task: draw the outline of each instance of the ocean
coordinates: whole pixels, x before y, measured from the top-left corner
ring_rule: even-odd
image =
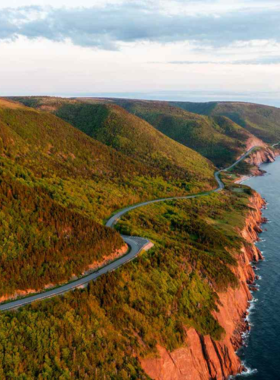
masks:
[[[260,167],[267,172],[264,176],[248,178],[244,183],[257,191],[267,202],[267,209],[263,210],[263,216],[269,220],[268,223],[263,225],[263,232],[260,236],[261,240],[256,244],[263,253],[265,260],[257,265],[257,275],[261,277],[256,282],[259,288],[253,295],[254,299],[250,306],[249,320],[251,327],[251,331],[245,338],[245,344],[239,351],[239,355],[248,369],[248,373],[237,376],[236,379],[268,380],[280,380],[280,156],[273,164],[264,164]]]

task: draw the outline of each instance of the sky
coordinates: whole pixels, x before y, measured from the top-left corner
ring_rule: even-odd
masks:
[[[33,2],[26,0],[3,0],[0,4],[0,95],[60,95],[64,96],[87,95],[122,96],[173,100],[243,100],[275,105],[280,105],[280,0],[274,0],[98,0],[38,0]]]

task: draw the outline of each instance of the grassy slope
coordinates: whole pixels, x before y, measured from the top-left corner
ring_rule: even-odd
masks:
[[[212,161],[218,166],[226,166],[232,162],[244,151],[246,144],[246,140],[250,137],[249,133],[226,117],[213,117],[203,116],[188,112],[176,107],[171,106],[166,102],[141,101],[137,101],[114,99],[115,102],[123,107],[133,114],[143,118],[163,133],[175,140],[195,150]]]
[[[198,113],[198,114],[214,116],[221,115],[226,116],[259,138],[269,143],[273,143],[280,140],[280,108],[248,103],[236,102],[194,103],[182,102],[171,102],[171,104],[178,106],[188,111]]]
[[[0,106],[0,148],[1,198],[0,229],[2,254],[0,259],[2,283],[0,289],[0,295],[28,288],[38,289],[47,284],[69,279],[73,273],[80,273],[95,260],[101,260],[105,254],[110,254],[123,244],[117,233],[103,227],[95,222],[100,222],[114,211],[130,203],[136,203],[140,200],[178,194],[186,194],[188,189],[195,191],[209,188],[213,183],[213,168],[201,157],[201,165],[204,174],[197,179],[195,173],[196,161],[182,161],[182,166],[176,163],[171,168],[174,172],[167,175],[167,169],[161,165],[147,165],[143,162],[134,160],[91,138],[52,114],[2,102]]]

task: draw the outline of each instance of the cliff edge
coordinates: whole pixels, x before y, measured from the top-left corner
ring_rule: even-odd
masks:
[[[239,232],[245,240],[242,248],[237,255],[238,266],[234,269],[239,285],[235,288],[228,288],[226,292],[219,293],[219,311],[213,313],[216,318],[225,331],[224,337],[219,341],[215,341],[209,336],[201,336],[194,328],[186,329],[186,337],[185,346],[172,352],[168,352],[165,348],[158,346],[158,358],[142,359],[141,364],[143,369],[152,379],[161,380],[206,380],[213,379],[218,380],[227,379],[230,375],[234,375],[241,372],[243,368],[240,360],[235,351],[242,345],[242,333],[249,329],[248,322],[246,321],[247,309],[252,296],[250,291],[250,287],[254,282],[256,276],[251,265],[251,261],[258,261],[262,259],[261,251],[253,244],[258,240],[258,235],[261,231],[260,225],[263,222],[261,210],[265,203],[259,194],[255,193],[250,199],[250,208],[246,218],[245,227]]]

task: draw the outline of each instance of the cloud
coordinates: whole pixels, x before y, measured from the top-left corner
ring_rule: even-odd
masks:
[[[202,61],[195,60],[183,61],[169,61],[165,62],[161,61],[150,62],[148,63],[155,64],[162,64],[183,65],[198,65],[196,64],[202,65],[206,64],[231,65],[261,65],[276,64],[280,64],[280,55],[276,55],[278,56],[268,56],[251,59],[237,60],[232,60],[216,61],[212,60],[212,61],[208,60]]]
[[[0,39],[11,40],[21,36],[31,39],[45,38],[49,40],[62,42],[69,40],[74,44],[79,46],[112,50],[119,49],[122,43],[149,41],[164,43],[187,41],[195,42],[199,45],[208,45],[216,47],[229,45],[237,41],[268,40],[280,41],[280,10],[258,9],[254,10],[232,11],[220,16],[214,14],[206,15],[167,14],[162,12],[158,7],[145,6],[145,2],[137,3],[131,2],[101,7],[81,8],[69,8],[34,7],[8,8],[0,10]]]

